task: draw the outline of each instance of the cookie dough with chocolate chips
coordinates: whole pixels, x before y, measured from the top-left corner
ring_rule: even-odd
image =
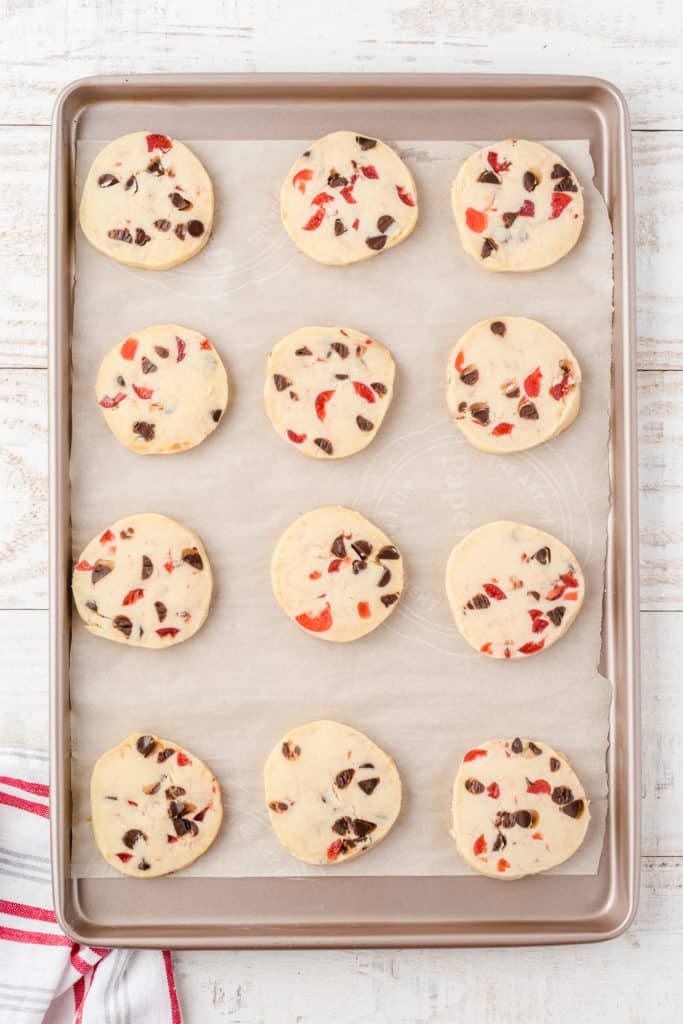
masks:
[[[317,721],[295,728],[276,744],[265,764],[265,794],[271,822],[278,839],[291,854],[306,863],[322,866],[341,863],[364,853],[385,838],[398,817],[401,806],[401,780],[394,760],[366,736],[348,726],[332,721]]]
[[[133,646],[155,649],[165,648],[189,639],[199,630],[207,618],[212,594],[212,572],[204,546],[198,536],[185,526],[165,516],[152,513],[142,513],[120,519],[89,542],[74,566],[72,588],[77,610],[87,629],[96,636]]]
[[[505,316],[482,321],[469,329],[458,342],[449,357],[447,368],[447,403],[451,415],[469,442],[482,451],[498,454],[522,451],[551,439],[572,424],[578,413],[580,405],[581,371],[575,356],[561,338],[541,323],[522,317]]]
[[[547,267],[564,257],[574,247],[581,233],[584,216],[583,193],[575,176],[558,155],[539,143],[518,139],[509,139],[482,148],[467,159],[458,172],[452,187],[452,208],[464,250],[485,269],[493,271],[533,271]]]
[[[97,399],[108,425],[117,439],[130,450],[140,454],[180,452],[196,446],[215,430],[226,409],[228,400],[228,380],[223,364],[211,343],[199,332],[174,324],[153,325],[136,332],[114,347],[103,359],[96,382]]]
[[[271,578],[274,594],[282,609],[304,630],[324,640],[343,642],[358,639],[379,626],[394,610],[403,589],[404,570],[401,555],[390,539],[376,526],[357,512],[343,507],[322,507],[307,513],[290,525],[276,545],[271,562]]]
[[[406,165],[392,149],[380,140],[350,131],[336,131],[316,141],[293,164],[281,188],[281,217],[287,232],[301,250],[316,261],[332,265],[348,264],[368,259],[395,246],[409,236],[415,227],[418,215],[416,185]]]
[[[118,746],[102,755],[95,765],[91,780],[91,810],[94,835],[98,849],[109,865],[123,874],[137,878],[153,878],[183,869],[205,853],[216,837],[222,821],[223,810],[219,783],[205,764],[178,744],[143,733],[133,733]]]
[[[565,756],[544,743],[518,738],[511,740],[489,740],[466,753],[455,779],[452,808],[453,818],[452,834],[456,841],[458,852],[469,866],[488,877],[505,880],[514,880],[552,868],[570,858],[583,843],[590,820],[589,803],[581,784]]]
[[[214,202],[213,185],[203,165],[186,145],[165,135],[141,131],[122,136],[106,146],[93,161],[84,184],[80,208],[80,224],[85,237],[98,251],[120,263],[145,269],[166,269],[179,265],[198,253],[208,241],[213,224]]]
[[[341,458],[354,454],[367,446],[375,436],[392,401],[395,369],[394,360],[386,347],[356,329],[337,327],[305,327],[291,333],[277,344],[268,358],[265,389],[266,409],[276,431],[300,452],[314,458]]]
[[[487,523],[468,534],[451,552],[446,569],[446,589],[457,627],[464,638],[474,649],[494,658],[505,659],[523,658],[549,648],[567,632],[581,609],[585,594],[585,579],[576,557],[561,541],[546,532],[524,524],[508,521]]]

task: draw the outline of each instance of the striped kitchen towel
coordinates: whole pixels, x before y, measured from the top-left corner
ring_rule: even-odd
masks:
[[[8,1024],[183,1024],[169,952],[109,950],[75,944],[61,932],[52,908],[50,880],[48,802],[49,796],[47,755],[42,751],[0,747],[0,1022]]]

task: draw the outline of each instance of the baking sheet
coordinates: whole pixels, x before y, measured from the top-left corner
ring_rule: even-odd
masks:
[[[450,181],[476,143],[404,142],[397,145],[417,179],[420,202],[419,228],[410,240],[375,261],[342,269],[317,266],[297,251],[280,227],[277,197],[285,170],[309,141],[191,142],[215,181],[218,204],[214,238],[199,256],[178,269],[155,274],[117,266],[77,238],[73,373],[72,511],[74,555],[107,524],[128,513],[158,510],[195,528],[207,546],[216,577],[216,600],[207,624],[194,640],[164,652],[141,651],[99,641],[74,620],[71,673],[74,814],[72,876],[114,876],[95,849],[87,819],[89,774],[98,755],[138,728],[181,742],[210,764],[225,787],[226,822],[218,841],[184,876],[318,875],[327,872],[300,864],[279,847],[270,827],[262,793],[262,765],[272,746],[289,727],[319,717],[333,717],[361,729],[396,757],[404,784],[404,810],[389,838],[368,856],[335,867],[335,875],[467,875],[448,833],[452,778],[464,750],[489,737],[527,735],[566,751],[592,799],[593,822],[582,850],[556,873],[595,874],[605,829],[609,683],[597,673],[608,504],[607,444],[612,302],[611,235],[605,204],[593,186],[587,142],[553,142],[585,185],[586,225],[578,247],[557,266],[533,275],[487,275],[461,252],[450,210]],[[454,628],[444,591],[444,567],[452,545],[478,524],[497,518],[519,519],[549,530],[573,548],[586,573],[588,599],[567,638],[539,657],[515,663],[494,662],[471,651]],[[457,337],[480,318],[516,314],[537,317],[563,336],[583,364],[583,410],[571,429],[540,448],[501,459],[472,450],[448,418],[444,395],[445,361]],[[268,349],[283,335],[308,322],[355,326],[389,345],[399,365],[394,408],[370,448],[348,460],[317,463],[284,446],[267,420],[261,395]],[[270,592],[269,565],[272,548],[287,524],[311,507],[335,503],[353,506],[379,524],[403,550],[409,582],[397,610],[383,627],[355,644],[330,646],[302,633],[283,615]],[[232,401],[221,428],[197,450],[173,456],[141,458],[117,445],[96,408],[93,385],[100,360],[112,345],[144,325],[172,320],[207,333],[227,365]],[[91,159],[105,142],[86,141],[77,148],[79,188]]]

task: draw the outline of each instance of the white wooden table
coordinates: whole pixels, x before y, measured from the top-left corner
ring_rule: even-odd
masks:
[[[175,958],[186,1024],[276,1022],[403,1022],[407,1024],[465,1022],[622,1021],[672,1024],[683,1019],[683,821],[680,811],[683,720],[680,674],[683,655],[683,8],[679,0],[509,0],[414,0],[410,3],[356,0],[334,5],[292,0],[186,1],[0,0],[0,653],[0,743],[47,744],[46,343],[46,206],[49,118],[56,93],[68,81],[89,74],[164,71],[376,71],[547,72],[601,75],[619,84],[629,100],[633,123],[637,219],[642,577],[643,715],[643,884],[639,916],[627,934],[609,944],[589,947],[501,950],[278,953],[180,953]]]

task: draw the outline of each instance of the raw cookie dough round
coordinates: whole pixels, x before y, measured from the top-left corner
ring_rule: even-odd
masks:
[[[296,728],[277,743],[265,763],[265,792],[272,825],[280,842],[294,856],[310,864],[326,865],[352,859],[365,852],[385,838],[399,815],[401,804],[401,780],[394,760],[366,736],[348,726],[332,721],[317,721]]]
[[[119,745],[101,756],[94,767],[91,780],[91,808],[94,837],[99,850],[108,864],[125,875],[138,878],[152,878],[183,869],[205,853],[217,835],[223,816],[220,786],[208,767],[194,755],[174,743],[144,733],[133,733]]]
[[[168,269],[188,260],[203,248],[211,234],[214,212],[214,198],[211,180],[198,158],[181,142],[161,134],[136,132],[121,137],[108,144],[93,161],[84,184],[80,208],[80,223],[86,238],[98,251],[121,263],[145,269]]]
[[[287,232],[301,250],[316,261],[332,265],[348,264],[367,259],[398,244],[410,235],[415,227],[418,215],[416,185],[407,166],[391,148],[379,140],[347,131],[336,131],[317,140],[292,166],[281,188],[281,217]]]
[[[307,513],[290,525],[277,544],[271,561],[271,577],[274,594],[281,607],[301,628],[329,641],[351,641],[371,632],[391,614],[400,596],[403,586],[403,562],[398,550],[380,529],[356,511],[341,507],[322,507]]]
[[[583,193],[576,178],[560,157],[539,143],[512,139],[486,146],[468,158],[459,170],[452,187],[452,208],[464,250],[482,266],[491,271],[530,271],[542,269],[558,261],[572,249],[580,236],[584,217]]]
[[[335,327],[304,327],[290,334],[277,344],[268,358],[265,391],[266,409],[276,431],[299,451],[314,458],[342,458],[360,451],[370,443],[380,426],[392,400],[395,365],[389,350],[356,329]]]
[[[77,609],[87,628],[97,636],[134,646],[156,649],[165,648],[188,639],[200,629],[207,617],[212,593],[212,572],[204,546],[196,534],[185,526],[165,516],[151,513],[141,513],[120,519],[86,546],[74,567],[72,588]]]
[[[582,786],[565,756],[543,743],[516,738],[512,740],[490,740],[471,750],[465,755],[455,780],[453,792],[453,834],[459,853],[468,865],[483,874],[493,878],[511,880],[547,870],[565,861],[575,853],[583,841],[590,821],[589,804]]]
[[[468,534],[451,552],[446,569],[446,589],[456,624],[464,638],[475,649],[495,658],[522,658],[548,648],[566,633],[581,609],[585,593],[585,581],[576,557],[562,542],[546,532],[524,524],[508,521],[487,523]]]
[[[450,413],[469,442],[482,451],[500,454],[520,451],[537,445],[554,437],[573,423],[580,408],[581,371],[577,361],[570,349],[556,334],[539,322],[527,318],[506,316],[482,321],[468,330],[458,342],[449,357],[447,369],[447,402]]]
[[[224,413],[228,403],[228,380],[223,364],[209,341],[199,332],[174,324],[153,325],[135,333],[108,352],[101,364],[96,383],[97,399],[109,427],[122,445],[137,453],[173,453],[193,448],[213,432]]]

